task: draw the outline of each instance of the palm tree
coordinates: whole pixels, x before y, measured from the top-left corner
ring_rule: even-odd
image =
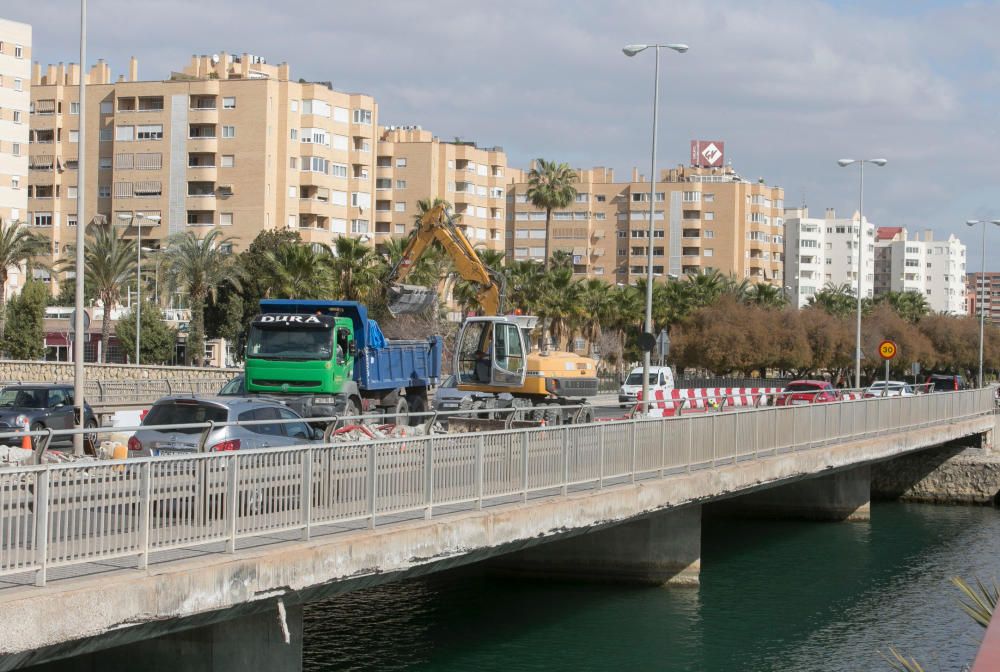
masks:
[[[30,275],[34,258],[49,251],[49,242],[35,235],[17,221],[7,222],[0,220],[0,336],[2,336],[4,327],[4,308],[6,300],[6,284],[9,278],[10,270],[19,268],[24,264],[26,271],[26,275]]]
[[[538,302],[538,315],[546,321],[555,348],[560,350],[564,340],[572,337],[573,327],[582,315],[581,288],[580,282],[573,279],[572,268],[554,268],[545,273]]]
[[[193,231],[187,231],[171,237],[164,252],[164,261],[166,278],[172,289],[186,292],[191,310],[191,319],[186,351],[187,364],[201,365],[203,360],[205,331],[204,326],[204,315],[206,302],[217,297],[219,287],[227,283],[233,285],[237,291],[240,287],[240,278],[235,257],[228,251],[233,239],[225,236],[221,229],[213,229],[200,239]]]
[[[102,220],[95,219],[86,228],[87,239],[84,252],[84,282],[92,288],[103,307],[102,330],[102,347],[101,362],[107,361],[111,331],[111,316],[115,307],[120,304],[122,291],[134,281],[136,269],[136,249],[134,240],[123,238],[121,229]],[[60,266],[76,275],[74,247],[69,245],[63,249],[68,256],[61,261]]]
[[[526,314],[535,314],[537,310],[538,299],[543,279],[542,265],[538,261],[529,260],[513,261],[503,268],[506,278],[507,300],[507,307],[512,310],[519,309]]]
[[[696,307],[704,307],[712,305],[726,290],[726,278],[718,270],[702,274],[691,273],[686,276],[685,282],[689,283],[689,291],[692,303]]]
[[[381,258],[373,249],[358,239],[342,237],[338,237],[334,244],[334,257],[331,264],[340,299],[372,304],[374,299],[385,299],[381,291],[381,281],[385,273]]]
[[[903,319],[911,323],[916,323],[922,318],[928,315],[931,311],[924,295],[914,291],[904,291],[902,292],[889,292],[876,299],[876,303],[887,303]]]
[[[844,317],[851,314],[856,308],[856,296],[852,287],[848,284],[835,285],[828,282],[824,288],[809,298],[808,305],[815,306],[836,317]]]
[[[528,180],[527,199],[534,207],[544,209],[546,214],[545,225],[545,265],[548,265],[549,253],[548,243],[550,233],[551,215],[553,210],[567,207],[575,198],[577,191],[573,183],[577,181],[578,177],[577,173],[564,163],[558,163],[539,158],[529,173]]]
[[[779,308],[787,305],[787,299],[783,290],[779,287],[774,285],[763,283],[758,283],[749,290],[747,297],[747,302],[761,307],[772,308]]]
[[[320,243],[307,244],[288,244],[279,246],[276,250],[267,250],[265,254],[272,280],[273,296],[281,298],[319,299],[328,297],[332,292],[333,287],[331,267],[333,256],[329,247]]]
[[[609,325],[613,323],[616,317],[616,309],[617,305],[614,299],[613,287],[608,283],[599,279],[591,278],[583,281],[580,287],[580,298],[582,309],[583,321],[581,327],[581,332],[588,342],[588,357],[593,355],[594,345],[600,338],[603,332],[603,325]]]

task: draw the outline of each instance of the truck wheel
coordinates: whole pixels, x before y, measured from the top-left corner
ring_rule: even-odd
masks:
[[[557,426],[562,424],[563,416],[563,409],[557,404],[549,404],[545,410],[544,417],[547,426]]]
[[[358,417],[361,413],[360,408],[356,400],[353,397],[348,399],[344,407],[342,417],[351,418],[346,422],[349,424],[353,424],[359,422],[360,418]]]
[[[429,416],[415,415],[413,414],[425,413],[427,409],[426,397],[421,394],[407,396],[410,414],[409,423],[412,426],[417,426],[422,424],[428,420]]]
[[[406,425],[409,421],[409,405],[405,397],[400,397],[397,401],[394,412],[394,423],[398,425]]]
[[[578,422],[581,424],[589,424],[594,422],[594,414],[592,406],[585,406],[580,413]]]

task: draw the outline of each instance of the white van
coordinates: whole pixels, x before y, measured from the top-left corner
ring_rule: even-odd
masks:
[[[637,397],[642,388],[643,367],[639,366],[632,370],[619,390],[619,404],[623,406],[634,405],[637,401]],[[655,391],[668,391],[674,389],[674,378],[671,367],[666,366],[649,366],[649,385],[651,398]]]

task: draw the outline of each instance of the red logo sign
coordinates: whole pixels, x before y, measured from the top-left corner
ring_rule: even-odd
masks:
[[[724,141],[691,140],[691,167],[722,167],[724,159]]]

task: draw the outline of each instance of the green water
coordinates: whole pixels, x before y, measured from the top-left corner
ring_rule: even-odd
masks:
[[[957,607],[958,591],[948,583],[952,575],[1000,579],[1000,510],[985,508],[893,504],[873,504],[871,523],[820,523],[714,520],[703,525],[701,586],[687,589],[638,588],[522,581],[491,576],[473,568],[348,594],[306,609],[305,670],[350,670],[505,671],[520,670],[862,671],[891,669],[877,654],[891,645],[919,659],[928,671],[960,670],[973,659],[983,631]]]

